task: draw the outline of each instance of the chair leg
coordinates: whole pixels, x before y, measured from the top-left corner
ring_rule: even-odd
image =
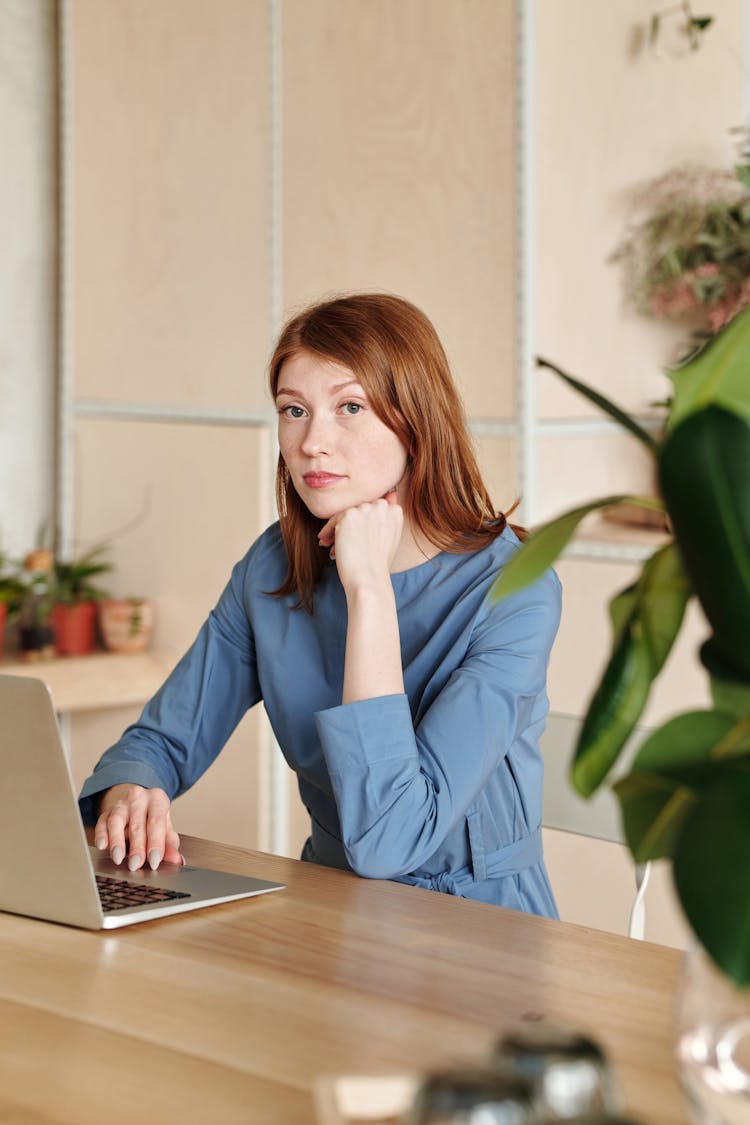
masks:
[[[635,864],[635,873],[636,894],[631,911],[628,929],[628,936],[643,941],[645,929],[645,895],[651,871],[651,863],[647,862],[643,864]]]

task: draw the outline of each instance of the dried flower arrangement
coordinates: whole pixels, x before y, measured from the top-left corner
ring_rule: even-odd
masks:
[[[625,266],[627,294],[640,311],[654,318],[682,321],[689,325],[700,340],[714,335],[750,303],[750,142],[748,130],[742,130],[744,140],[740,162],[734,170],[717,170],[696,165],[676,168],[640,187],[634,197],[636,219],[613,257]]]

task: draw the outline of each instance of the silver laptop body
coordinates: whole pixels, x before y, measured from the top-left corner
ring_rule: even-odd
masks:
[[[163,864],[153,873],[150,868],[132,873],[115,866],[106,854],[88,846],[82,825],[72,780],[49,690],[43,682],[31,677],[0,674],[0,910],[91,929],[114,928],[211,905],[283,889],[283,884],[213,870]],[[143,896],[178,896],[129,906],[102,909],[95,875],[117,880],[116,895],[127,884]]]

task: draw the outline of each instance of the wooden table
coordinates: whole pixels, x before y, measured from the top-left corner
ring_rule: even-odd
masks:
[[[317,1120],[311,1091],[323,1075],[413,1073],[486,1051],[498,1034],[519,1019],[541,1015],[592,1032],[610,1055],[630,1112],[646,1125],[683,1125],[688,1121],[672,1066],[670,1013],[680,955],[673,950],[434,893],[184,837],[184,850],[191,861],[286,882],[286,891],[107,933],[92,933],[0,913],[0,1120],[15,1123],[129,1123],[145,1120],[216,1125],[263,1122],[310,1125]]]

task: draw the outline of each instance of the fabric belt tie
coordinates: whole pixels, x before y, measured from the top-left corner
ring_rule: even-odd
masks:
[[[482,844],[478,818],[470,813],[467,818],[471,856],[471,863],[451,873],[397,876],[395,880],[406,884],[460,896],[463,889],[476,882],[511,877],[542,861],[543,855],[541,826],[528,836],[494,852],[486,853]],[[344,851],[342,843],[313,819],[311,836],[304,848],[302,858],[340,869],[351,870]]]
[[[463,867],[453,873],[441,873],[434,875],[406,875],[397,877],[396,881],[423,888],[460,896],[463,888],[485,879],[499,879],[513,876],[542,861],[543,855],[541,826],[528,836],[496,851],[476,856],[472,847],[472,864]],[[471,821],[469,817],[470,839],[471,844]]]

